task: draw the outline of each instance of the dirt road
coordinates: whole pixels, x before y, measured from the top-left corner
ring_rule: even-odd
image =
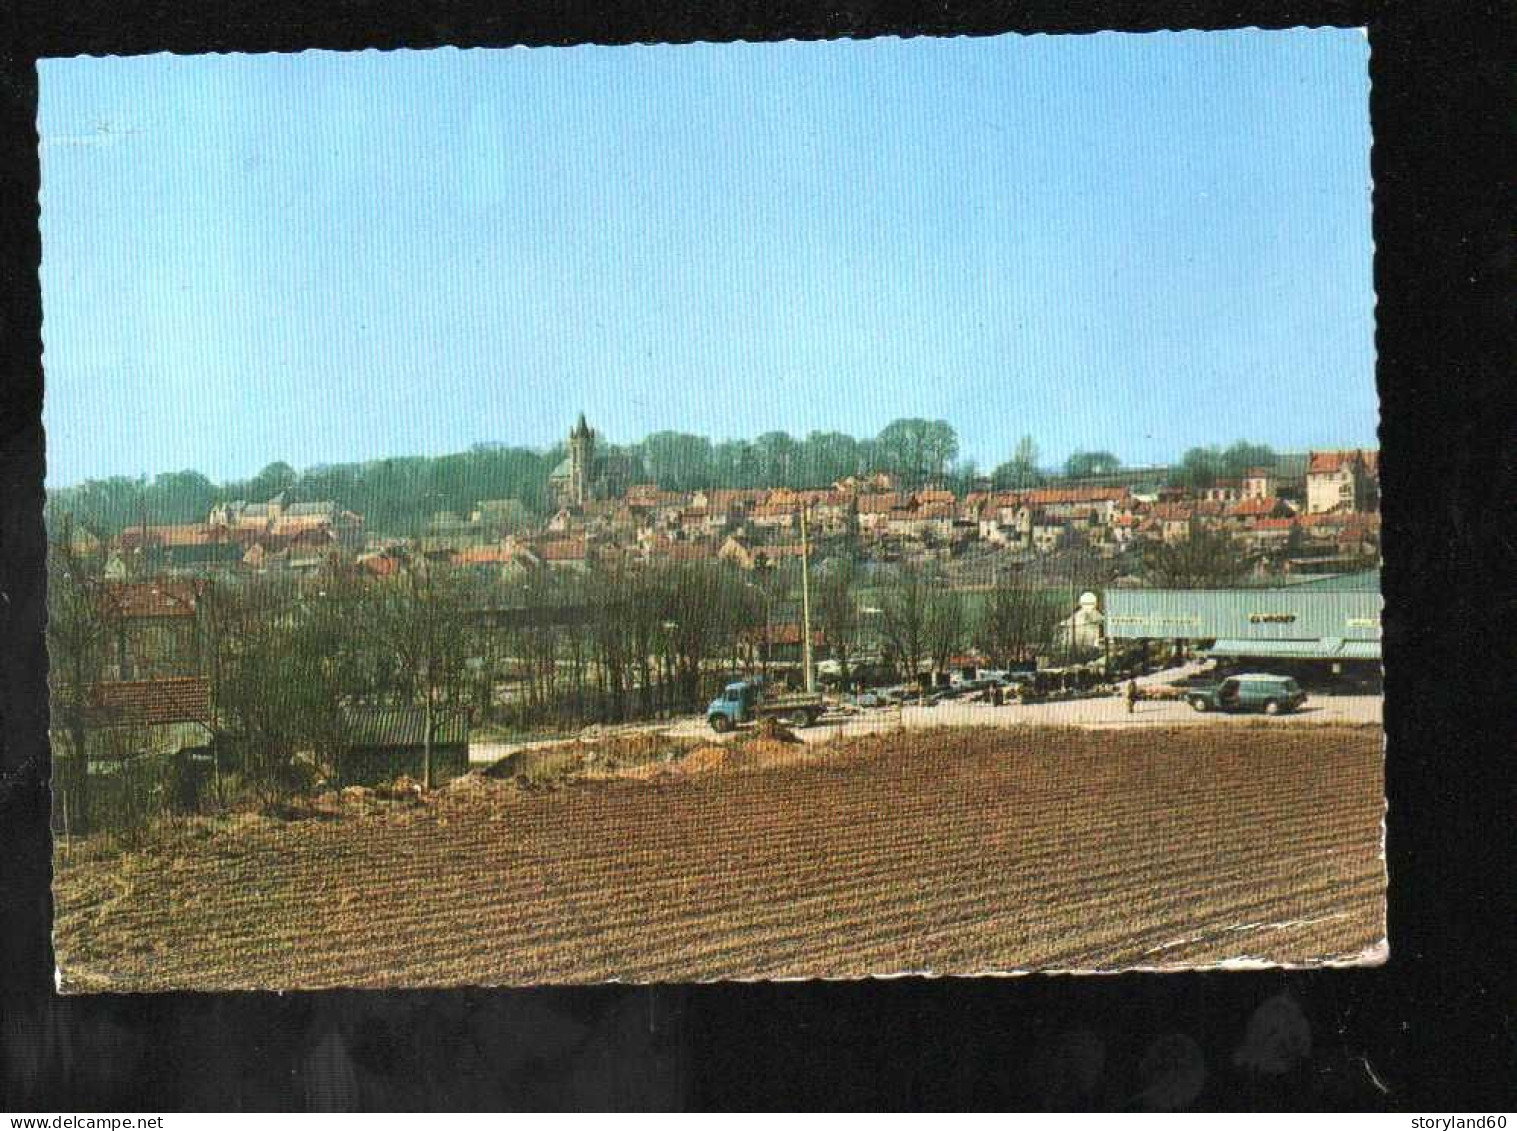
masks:
[[[904,730],[946,727],[992,727],[1069,726],[1099,730],[1153,727],[1236,725],[1258,720],[1260,716],[1194,711],[1181,701],[1139,701],[1131,714],[1124,698],[1112,697],[1033,704],[1008,704],[1001,706],[961,701],[946,701],[936,705],[871,708],[849,714],[838,711],[826,715],[817,725],[796,731],[797,736],[808,742]],[[1270,721],[1282,724],[1381,724],[1383,697],[1374,695],[1326,696],[1312,696],[1305,709],[1286,719]],[[747,730],[716,736],[702,717],[689,717],[673,723],[646,723],[594,729],[587,734],[659,733],[674,737],[729,741]],[[471,763],[488,764],[519,750],[560,745],[565,738],[525,743],[474,743],[469,750]]]

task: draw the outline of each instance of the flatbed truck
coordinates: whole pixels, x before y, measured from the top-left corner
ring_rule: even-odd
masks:
[[[765,717],[774,718],[796,726],[812,726],[825,710],[820,693],[770,693],[761,680],[749,679],[730,683],[707,707],[707,721],[715,732],[724,733],[732,730],[741,723],[752,722]]]

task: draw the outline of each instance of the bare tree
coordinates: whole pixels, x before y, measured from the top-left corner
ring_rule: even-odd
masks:
[[[242,781],[254,790],[266,807],[280,803],[307,784],[310,772],[299,757],[308,750],[319,760],[335,746],[336,712],[343,695],[343,648],[335,626],[344,625],[347,634],[357,634],[356,616],[315,609],[290,586],[271,579],[240,586],[211,587],[201,596],[201,616],[208,640],[207,658],[212,694],[212,723],[218,780],[222,769],[221,745],[229,741],[235,748]]]
[[[840,676],[846,686],[850,678],[850,661],[858,634],[859,614],[853,591],[855,571],[851,559],[833,558],[819,572],[814,598],[818,624],[824,643],[832,657],[838,661]]]
[[[881,633],[888,649],[906,679],[915,679],[928,650],[929,614],[929,582],[916,566],[902,565],[892,580],[881,601]]]
[[[710,661],[727,654],[739,633],[751,626],[752,602],[746,599],[741,583],[728,566],[690,565],[669,567],[662,577],[663,635],[665,654],[677,679],[679,698],[685,703],[695,702],[699,696],[701,674]]]
[[[88,769],[93,689],[107,660],[109,648],[118,623],[107,595],[103,558],[98,549],[86,550],[76,543],[76,528],[70,516],[64,515],[57,538],[48,545],[48,620],[46,632],[49,660],[50,710],[67,739],[68,757],[60,760],[59,793],[74,832],[89,832],[90,820]]]
[[[1056,601],[1048,594],[1035,588],[1017,576],[1001,576],[990,594],[974,629],[974,643],[998,667],[1026,659],[1029,653],[1047,644],[1051,627],[1058,617]]]
[[[466,660],[469,654],[469,623],[460,579],[418,555],[407,559],[397,579],[381,591],[376,602],[375,628],[398,662],[413,702],[419,702],[423,715],[423,789],[433,788],[433,751],[440,708],[447,702],[459,703],[466,694]]]
[[[968,623],[962,595],[935,585],[928,593],[925,630],[926,647],[934,670],[941,672],[947,668],[953,655],[962,647],[968,632]]]
[[[1152,584],[1169,588],[1229,588],[1238,585],[1247,573],[1251,563],[1234,542],[1223,532],[1211,530],[1192,521],[1186,538],[1174,542],[1147,544],[1143,550],[1144,577]]]
[[[598,567],[589,582],[597,598],[590,629],[601,695],[610,706],[613,717],[619,720],[626,717],[628,688],[634,666],[634,626],[635,580],[622,562]]]

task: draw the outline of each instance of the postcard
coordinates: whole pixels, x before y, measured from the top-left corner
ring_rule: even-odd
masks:
[[[1380,553],[1366,37],[1355,29],[55,59],[39,65],[55,950],[65,992],[683,982],[1366,964],[1386,958]]]

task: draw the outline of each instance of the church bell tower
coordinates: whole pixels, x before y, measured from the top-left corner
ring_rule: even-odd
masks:
[[[595,433],[588,426],[582,411],[574,428],[568,436],[569,483],[570,500],[573,505],[582,506],[591,496],[592,473],[594,454]]]

